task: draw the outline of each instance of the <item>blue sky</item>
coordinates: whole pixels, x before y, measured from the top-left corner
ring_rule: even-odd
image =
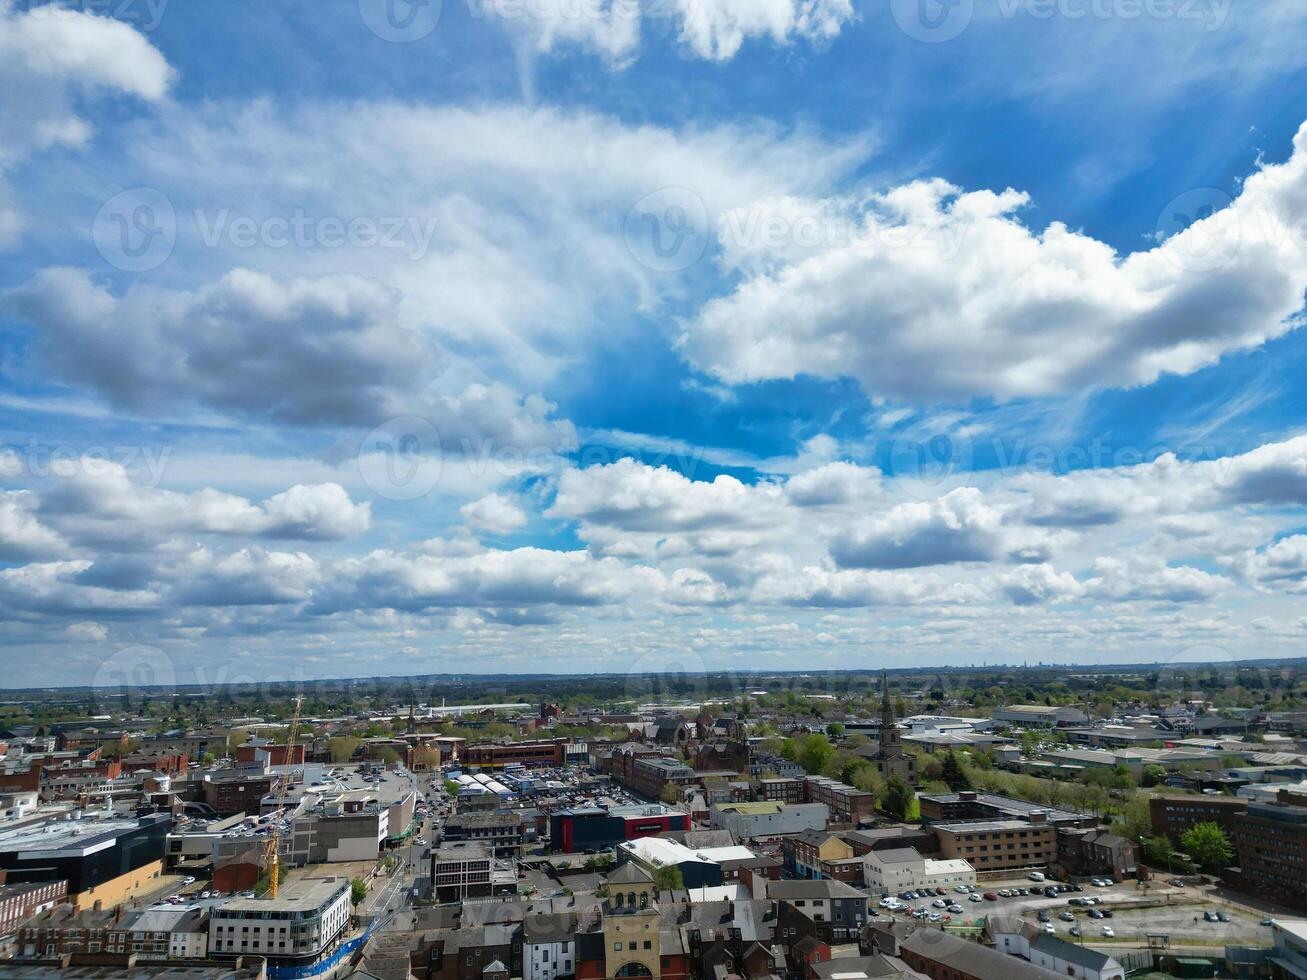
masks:
[[[1303,295],[1307,280],[1306,15],[1295,4],[1212,0],[470,0],[274,4],[117,0],[77,5],[0,2],[0,634],[12,684],[247,679],[441,671],[597,670],[1247,658],[1301,653],[1307,568]]]

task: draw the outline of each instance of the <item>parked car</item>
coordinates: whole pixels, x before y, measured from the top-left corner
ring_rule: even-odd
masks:
[[[1096,908],[1091,908],[1088,913],[1089,918],[1098,920],[1103,918],[1102,912]]]
[[[948,904],[942,899],[937,899],[932,902],[933,907],[938,908],[945,908]]]
[[[1058,917],[1063,921],[1074,922],[1075,918],[1074,914],[1067,910],[1063,910]]]
[[[1050,922],[1051,918],[1047,910],[1040,910],[1037,914],[1037,918],[1039,922],[1044,923]]]
[[[1103,918],[1110,918],[1114,915],[1110,908],[1105,907],[1098,910]]]
[[[933,922],[939,922],[943,918],[942,914],[937,912],[932,912],[927,917],[928,921]]]
[[[980,902],[984,900],[981,894],[974,892],[968,893],[968,900],[972,902]]]
[[[1115,935],[1113,928],[1110,926],[1103,926],[1101,930],[1101,935],[1105,938],[1113,938]]]
[[[1225,923],[1230,922],[1229,916],[1224,912],[1218,910],[1216,913],[1218,921]]]
[[[1054,927],[1051,923],[1045,923],[1043,927],[1043,932],[1049,935],[1054,935],[1056,931]]]
[[[966,894],[970,892],[970,886],[964,884],[960,884],[955,887],[955,892],[962,894]]]
[[[984,900],[989,901],[997,901],[998,897],[997,893],[991,892],[986,892],[983,896]]]
[[[953,914],[959,914],[964,911],[963,907],[956,903],[950,903],[947,907],[947,911]]]
[[[1077,925],[1073,925],[1069,931],[1069,935],[1075,937],[1079,937],[1081,934],[1081,930]]]

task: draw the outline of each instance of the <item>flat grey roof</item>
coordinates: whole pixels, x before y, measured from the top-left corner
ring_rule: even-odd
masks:
[[[275,900],[267,897],[250,899],[240,898],[232,899],[215,910],[215,914],[222,915],[230,913],[241,914],[249,912],[284,911],[313,911],[327,903],[338,890],[349,885],[348,879],[342,877],[323,879],[305,879],[291,882],[280,889],[280,893]]]

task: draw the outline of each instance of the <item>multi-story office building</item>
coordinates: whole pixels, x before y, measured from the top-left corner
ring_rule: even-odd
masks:
[[[1064,808],[1044,806],[1026,801],[998,795],[971,791],[957,793],[921,795],[919,801],[923,826],[943,821],[952,822],[970,820],[1030,820],[1038,817],[1042,822],[1059,827],[1077,827],[1092,829],[1098,826],[1099,820],[1091,814]]]
[[[203,783],[204,801],[221,816],[228,816],[240,813],[255,815],[261,813],[262,800],[273,793],[279,777],[274,773],[256,767],[221,770],[205,774]]]
[[[824,804],[830,808],[832,821],[856,824],[875,818],[875,797],[872,793],[859,790],[852,786],[824,776],[810,776],[805,779],[806,802]]]
[[[444,840],[451,843],[464,841],[482,844],[489,848],[495,856],[509,856],[519,853],[524,841],[523,823],[520,815],[514,812],[487,812],[483,813],[456,814],[446,822],[443,832]]]
[[[314,961],[334,945],[348,923],[351,909],[351,887],[348,878],[296,880],[283,886],[277,898],[234,899],[212,910],[209,926],[209,947],[212,955],[225,958],[250,954],[268,957],[270,965],[287,966]]]
[[[1155,835],[1167,837],[1177,844],[1184,833],[1200,823],[1216,823],[1233,841],[1238,820],[1248,810],[1248,801],[1242,798],[1221,796],[1188,796],[1161,795],[1151,797],[1149,801],[1152,831]]]
[[[298,866],[321,863],[376,860],[385,844],[389,829],[388,811],[374,801],[348,800],[326,804],[294,817],[287,855],[291,863]]]
[[[631,759],[625,782],[629,789],[652,800],[662,800],[669,786],[679,792],[680,788],[699,782],[701,778],[691,767],[671,758],[659,756],[638,756]]]
[[[804,799],[804,779],[795,777],[775,776],[773,777],[761,777],[758,781],[758,791],[761,798],[765,801],[788,803],[802,803]]]
[[[472,843],[460,843],[439,847],[432,854],[431,881],[438,901],[445,902],[463,901],[468,898],[489,896],[492,891],[492,871],[493,859],[490,849],[484,845]]]
[[[979,820],[933,824],[940,843],[940,852],[944,858],[961,858],[971,864],[977,872],[1042,868],[1058,859],[1057,830],[1036,814],[1029,820]]]
[[[1246,813],[1236,820],[1234,840],[1245,890],[1270,899],[1301,908],[1307,906],[1307,895],[1302,884],[1307,878],[1307,798],[1283,791],[1275,802],[1251,802]]]

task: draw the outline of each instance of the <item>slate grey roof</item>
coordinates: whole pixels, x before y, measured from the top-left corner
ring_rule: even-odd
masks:
[[[786,900],[799,899],[866,899],[866,895],[846,883],[832,879],[814,879],[812,880],[772,880],[767,883],[768,894],[770,898]]]
[[[1032,948],[1095,972],[1100,972],[1114,959],[1107,954],[1086,946],[1068,942],[1057,937],[1042,933],[1029,941]]]
[[[1060,975],[1004,953],[932,928],[918,928],[899,942],[900,951],[908,951],[979,980],[1061,980]]]

